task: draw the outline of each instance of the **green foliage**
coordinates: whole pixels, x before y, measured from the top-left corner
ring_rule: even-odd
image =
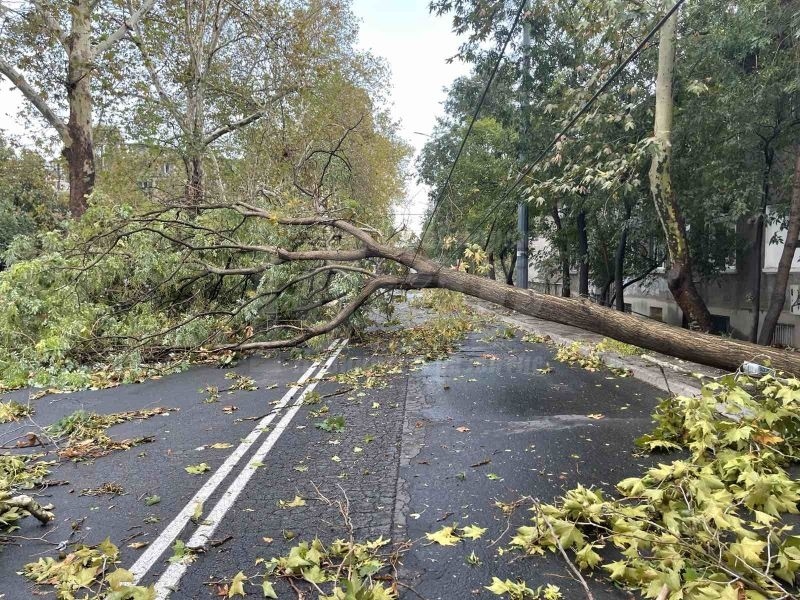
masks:
[[[771,375],[758,380],[731,376],[705,386],[698,397],[679,397],[663,401],[656,412],[657,429],[638,442],[651,451],[682,450],[687,456],[648,469],[642,476],[628,478],[616,484],[621,496],[613,499],[601,491],[580,486],[567,492],[556,504],[534,506],[532,524],[518,528],[511,545],[531,555],[562,548],[571,553],[580,569],[605,571],[616,583],[641,590],[650,599],[666,585],[672,598],[689,600],[788,597],[800,570],[800,536],[794,534],[786,515],[798,514],[800,484],[787,472],[800,458],[800,379],[779,380]]]
[[[50,557],[41,558],[36,562],[26,564],[23,571],[25,577],[38,584],[53,586],[58,600],[72,600],[76,598],[112,600],[153,600],[155,596],[154,588],[131,585],[134,576],[128,571],[115,566],[119,561],[119,549],[107,539],[94,547],[79,545],[61,560]]]
[[[37,456],[31,455],[17,455],[1,454],[0,459],[0,534],[9,534],[19,527],[15,524],[26,515],[26,511],[16,507],[4,506],[3,501],[10,498],[20,491],[29,490],[41,485],[49,474],[49,468],[53,463],[39,460]]]
[[[317,428],[327,432],[338,433],[344,431],[346,423],[343,415],[337,415],[328,417],[322,421],[315,424]]]
[[[26,416],[33,414],[33,408],[29,405],[25,405],[13,400],[0,402],[0,423],[6,423],[14,421]]]
[[[48,180],[44,159],[34,151],[17,149],[0,137],[0,256],[4,263],[13,262],[14,254],[6,254],[15,237],[52,229],[64,218],[65,208],[64,204]]]
[[[319,600],[393,600],[398,597],[392,586],[377,580],[391,579],[392,556],[381,551],[390,541],[380,538],[362,543],[337,540],[326,547],[318,538],[310,542],[302,542],[292,547],[287,555],[264,561],[265,570],[262,590],[266,598],[277,598],[270,580],[283,579],[299,583],[304,582],[311,583],[320,593]]]

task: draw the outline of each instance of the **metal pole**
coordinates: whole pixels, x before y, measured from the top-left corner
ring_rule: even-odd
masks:
[[[523,42],[522,46],[523,58],[523,68],[520,98],[521,121],[520,136],[520,160],[523,164],[529,158],[527,154],[528,140],[530,126],[529,119],[530,95],[530,60],[531,32],[530,23],[527,13],[529,9],[529,0],[526,0],[523,15]],[[528,246],[529,242],[528,221],[528,205],[525,199],[518,201],[518,235],[516,269],[516,286],[524,289],[528,289]]]

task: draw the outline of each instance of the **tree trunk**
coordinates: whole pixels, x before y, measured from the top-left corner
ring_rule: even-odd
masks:
[[[629,222],[632,210],[632,207],[626,202],[625,209],[625,221],[615,254],[615,309],[620,312],[625,312],[624,293],[624,264],[629,226]]]
[[[67,75],[67,96],[69,111],[69,119],[67,125],[67,137],[64,147],[63,154],[68,163],[70,192],[69,206],[72,217],[80,217],[88,207],[87,199],[93,190],[95,182],[95,168],[92,123],[92,98],[91,94],[92,62],[90,7],[88,0],[80,0],[72,6],[72,31],[69,39]]]
[[[512,252],[510,254],[510,262],[509,269],[506,273],[506,283],[509,285],[513,285],[514,281],[513,279],[515,271],[517,256],[514,248],[512,248]]]
[[[774,286],[759,338],[759,343],[763,345],[771,344],[777,322],[785,304],[787,284],[791,267],[797,246],[800,233],[800,146],[796,150],[796,158],[789,221],[782,253],[779,262]]]
[[[673,119],[673,106],[672,89],[674,73],[675,45],[678,13],[676,12],[665,23],[660,32],[655,114],[654,141],[655,150],[650,169],[650,186],[657,213],[664,230],[670,263],[667,275],[668,286],[676,302],[683,312],[691,328],[706,331],[711,331],[711,316],[694,283],[685,224],[671,181],[671,134]]]
[[[492,280],[496,280],[495,261],[494,254],[490,252],[487,256],[487,260],[489,269],[487,273],[488,278]]]
[[[561,270],[562,285],[561,292],[561,297],[570,297],[571,292],[570,269],[568,251],[566,241],[562,239],[557,243]],[[552,216],[556,229],[559,234],[563,233],[561,219],[558,210],[558,205],[554,202],[552,206]]]
[[[582,208],[577,215],[576,223],[578,238],[579,268],[579,296],[582,298],[588,298],[589,294],[589,272],[588,249],[588,238],[586,224],[586,216],[585,212]]]
[[[197,206],[203,203],[204,197],[204,171],[202,157],[198,156],[193,156],[187,162],[187,180],[185,194],[185,199],[188,206]]]
[[[630,344],[690,361],[734,371],[745,361],[763,361],[764,356],[769,358],[773,367],[794,374],[800,374],[800,354],[760,346],[750,343],[678,328],[637,316],[608,309],[587,301],[552,296],[499,284],[485,278],[442,268],[434,278],[439,286],[491,302],[533,317],[577,327]]]
[[[771,147],[770,142],[766,140],[763,151],[765,164],[762,179],[762,194],[760,210],[755,223],[756,233],[754,242],[756,259],[752,275],[751,294],[753,305],[753,313],[749,340],[753,343],[757,342],[760,322],[761,298],[762,270],[764,250],[764,227],[766,210],[769,203],[770,177],[774,156],[774,151]]]

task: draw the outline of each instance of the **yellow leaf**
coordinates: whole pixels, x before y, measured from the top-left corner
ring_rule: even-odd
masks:
[[[240,571],[234,576],[232,580],[227,594],[227,598],[231,598],[237,595],[244,597],[246,594],[244,590],[244,583],[247,579],[243,572]]]
[[[432,533],[426,533],[426,538],[432,542],[444,546],[451,546],[456,545],[460,538],[453,533],[455,527],[447,526],[436,532]]]

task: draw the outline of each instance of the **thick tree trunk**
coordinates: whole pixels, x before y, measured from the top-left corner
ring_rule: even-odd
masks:
[[[489,269],[487,273],[488,278],[492,280],[496,280],[495,260],[493,252],[487,255],[487,260]]]
[[[94,189],[95,179],[95,168],[92,123],[92,98],[91,94],[92,62],[90,7],[88,0],[81,0],[72,5],[72,31],[69,39],[67,77],[67,96],[69,111],[69,119],[67,125],[67,134],[63,154],[68,163],[70,189],[69,206],[72,217],[80,217],[88,207],[87,199]]]
[[[762,270],[764,249],[764,227],[766,211],[769,201],[770,179],[772,166],[774,159],[774,152],[769,142],[765,142],[764,151],[764,169],[762,177],[762,194],[760,210],[755,222],[755,238],[754,242],[755,256],[755,262],[752,274],[751,285],[751,294],[753,306],[753,313],[749,340],[753,343],[757,342],[760,322]]]
[[[771,344],[774,333],[780,314],[784,307],[786,298],[786,291],[790,270],[798,243],[798,235],[800,235],[800,146],[796,150],[796,159],[791,204],[787,231],[783,249],[776,274],[775,284],[770,297],[770,301],[759,337],[759,343],[765,345]]]
[[[440,269],[425,287],[441,287],[456,291],[500,305],[527,315],[580,328],[630,344],[690,361],[729,370],[736,370],[743,362],[750,361],[762,362],[765,357],[769,359],[773,367],[791,374],[800,374],[800,353],[793,353],[745,342],[682,329],[634,315],[609,309],[587,301],[542,294],[492,282],[485,278],[451,270]]]
[[[578,239],[579,269],[579,288],[578,293],[581,298],[588,298],[589,294],[589,271],[588,248],[588,237],[586,225],[586,216],[585,212],[582,208],[578,214],[576,220]]]
[[[187,180],[185,194],[185,199],[188,206],[197,206],[202,204],[205,195],[204,186],[204,182],[205,176],[202,158],[199,156],[194,156],[187,160]]]
[[[672,89],[674,73],[675,46],[678,12],[665,22],[660,33],[654,133],[655,149],[650,170],[650,186],[657,213],[664,230],[670,264],[667,273],[668,286],[676,302],[682,310],[691,328],[706,331],[711,331],[711,316],[694,283],[685,224],[671,181],[671,170],[673,107]]]

